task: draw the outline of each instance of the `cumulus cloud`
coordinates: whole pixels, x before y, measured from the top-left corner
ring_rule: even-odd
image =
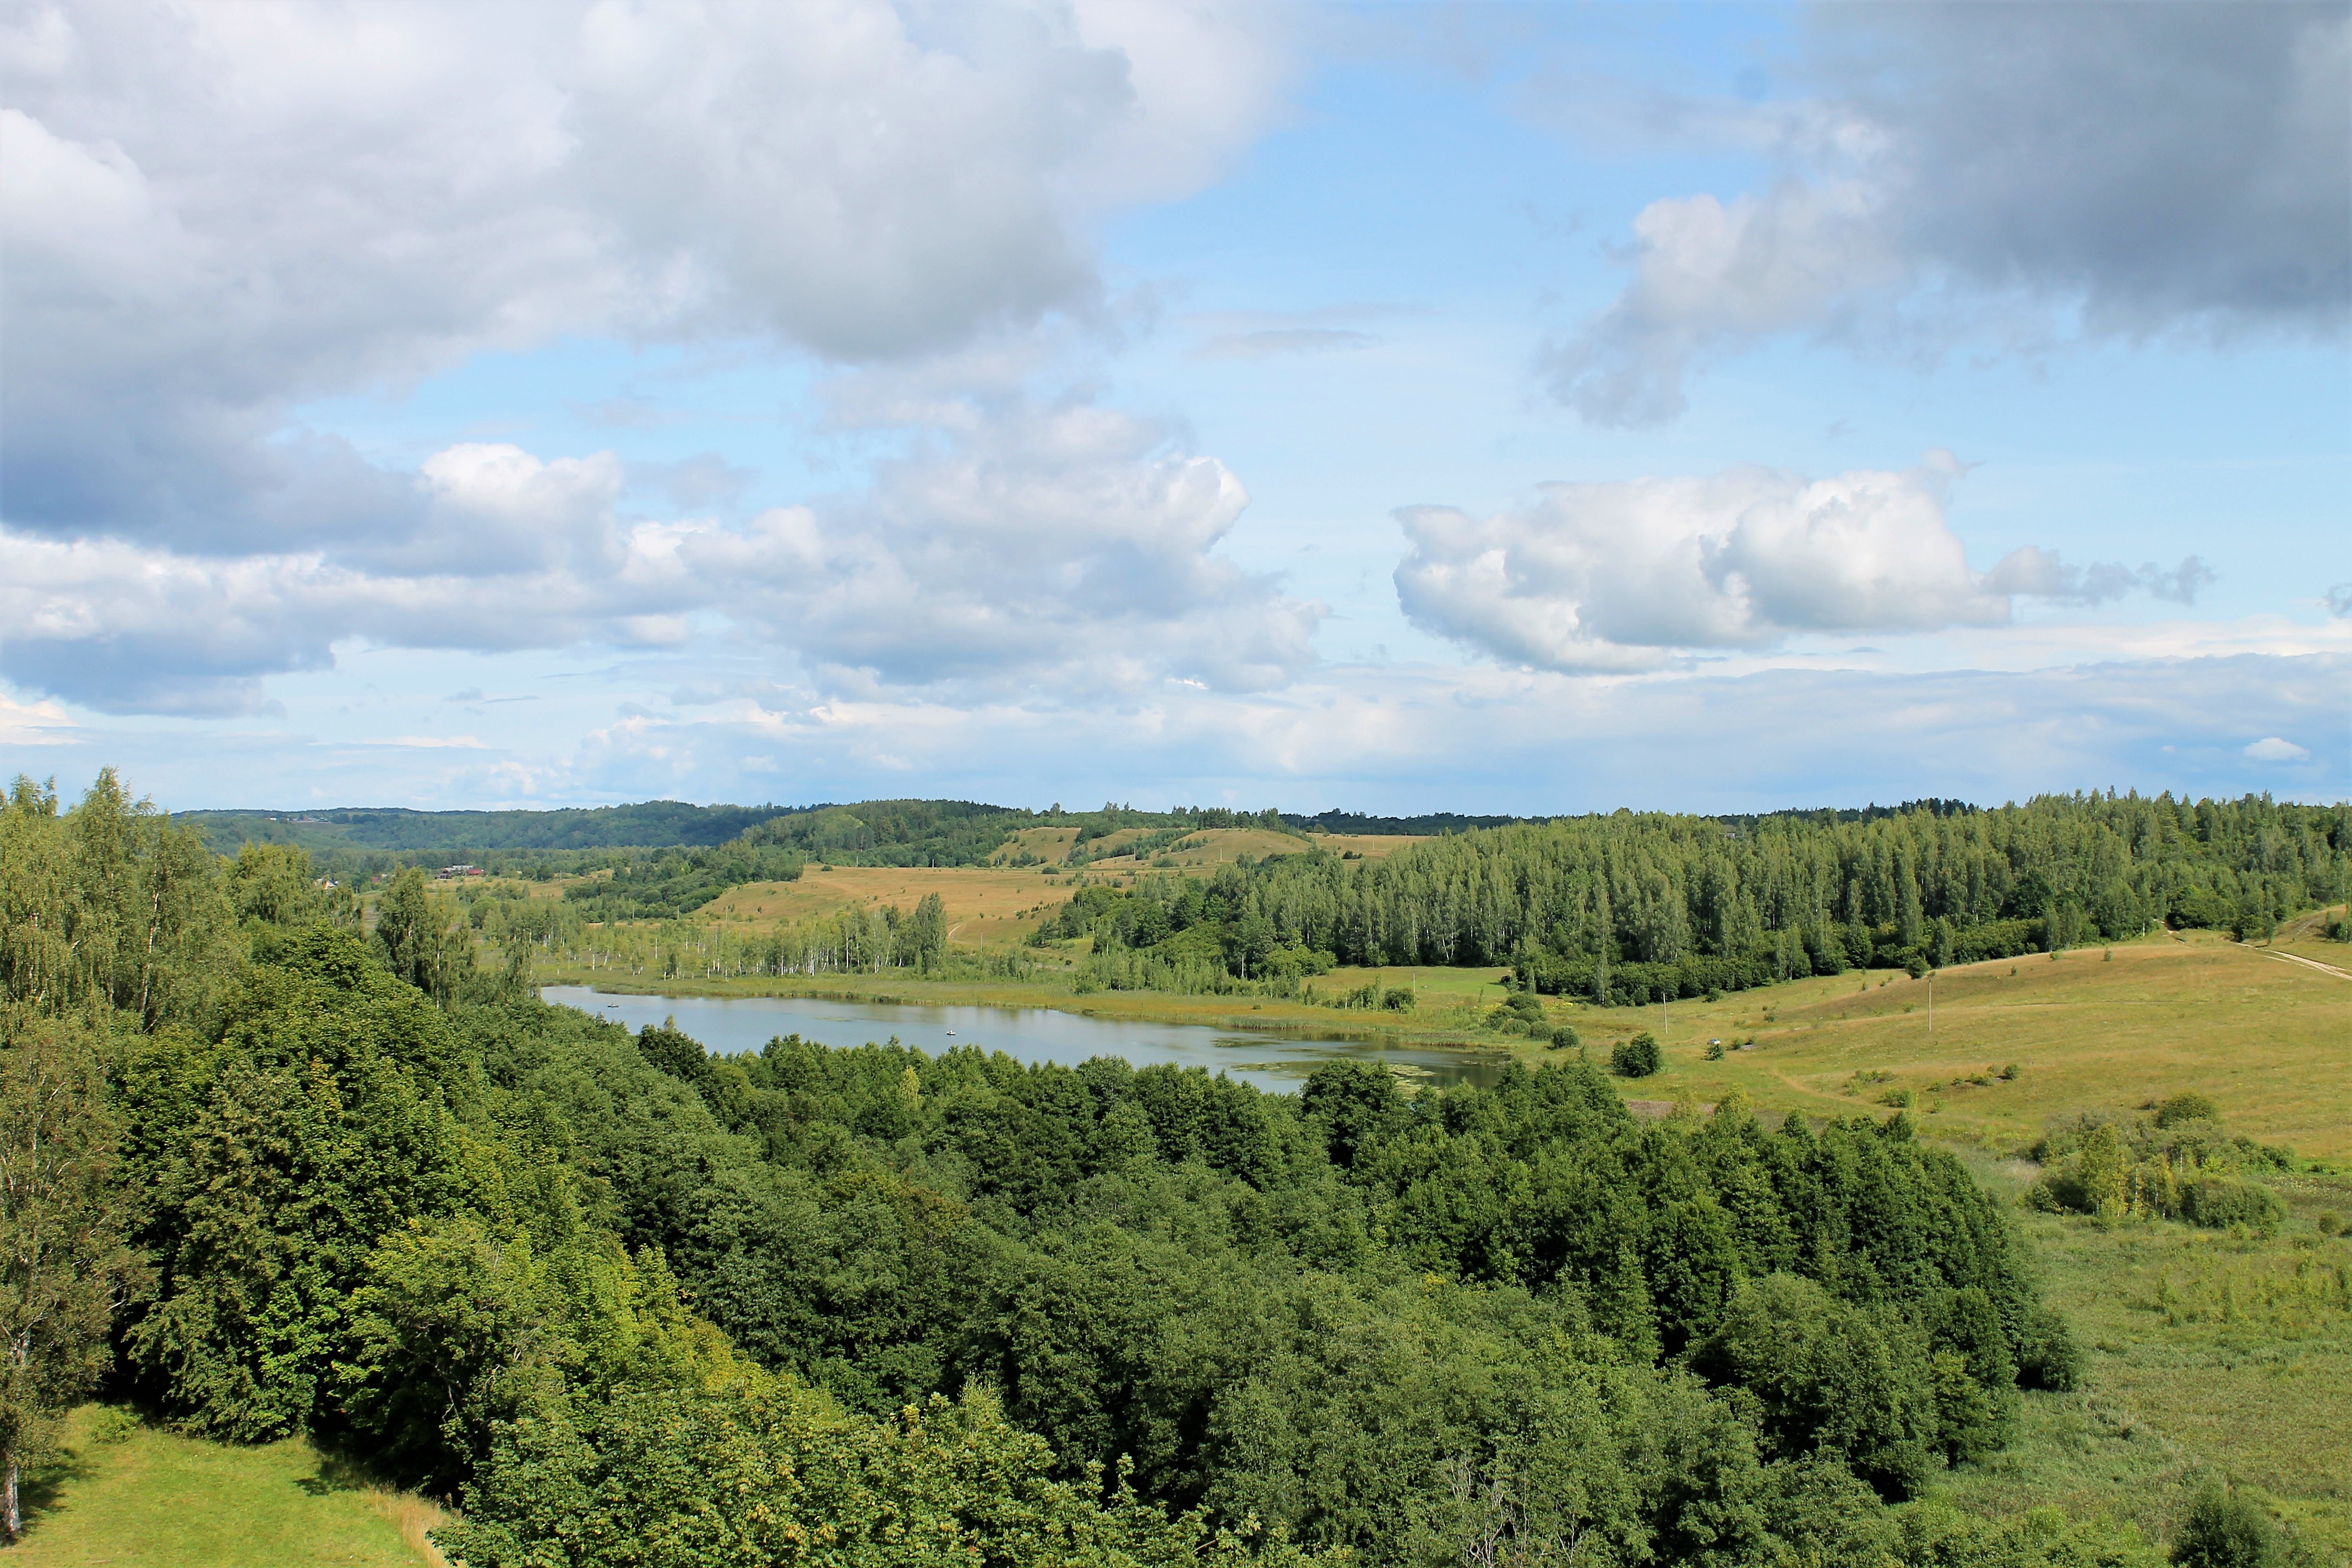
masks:
[[[1206,178],[1266,121],[1283,80],[1283,53],[1251,7],[1087,0],[1066,9],[1011,4],[907,12],[885,0],[681,5],[514,4],[168,5],[147,0],[24,5],[1,29],[0,307],[11,325],[0,425],[9,526],[63,538],[97,531],[216,552],[293,550],[404,523],[409,490],[336,441],[282,439],[285,410],[301,400],[418,375],[482,346],[530,344],[566,331],[658,338],[750,335],[848,362],[922,353],[997,327],[1095,310],[1101,290],[1082,219],[1104,205],[1172,195]]]
[[[1128,690],[1171,675],[1235,690],[1281,683],[1312,660],[1309,644],[1322,607],[1283,596],[1271,580],[1250,575],[1213,552],[1248,502],[1242,482],[1218,460],[1182,452],[1161,426],[1088,404],[1008,408],[939,448],[882,465],[874,489],[825,517],[803,507],[769,511],[744,532],[700,531],[680,540],[679,562],[689,574],[733,582],[735,612],[815,661],[894,683],[1047,679],[1072,690]]]
[[[1166,427],[1076,400],[1045,406],[1020,401],[968,411],[962,427],[881,465],[871,487],[816,506],[772,509],[740,528],[715,519],[625,521],[614,510],[625,475],[610,454],[546,461],[510,445],[464,444],[435,455],[414,479],[414,525],[401,535],[222,558],[118,539],[64,541],[0,530],[0,671],[20,685],[108,710],[219,714],[260,707],[265,676],[331,667],[338,643],[490,651],[588,645],[677,648],[704,631],[793,655],[835,686],[958,685],[1007,691],[1045,680],[1074,692],[1128,693],[1174,678],[1231,691],[1284,682],[1307,665],[1321,610],[1214,553],[1248,499],[1223,463],[1185,451]]]
[[[1769,148],[1780,173],[1767,187],[1724,200],[1706,194],[1654,202],[1633,222],[1633,280],[1619,299],[1542,353],[1539,366],[1556,395],[1593,422],[1637,426],[1677,416],[1692,363],[1768,334],[1797,331],[1848,341],[1937,339],[2009,301],[2028,313],[2058,310],[2092,336],[2138,338],[2178,331],[2340,336],[2352,304],[2352,14],[2341,5],[2193,3],[2156,7],[2095,5],[1990,7],[1961,4],[1822,9],[1812,30],[1811,100],[1743,111],[1694,105],[1694,126]]]
[[[2312,753],[2306,748],[2279,737],[2272,735],[2250,743],[2243,748],[2242,754],[2250,760],[2267,763],[2288,763],[2307,761]]]
[[[2026,546],[1979,574],[1944,520],[1944,493],[1959,465],[1937,451],[1912,471],[1860,470],[1821,479],[1751,466],[1705,477],[1543,485],[1532,504],[1480,520],[1452,507],[1410,507],[1395,513],[1412,548],[1394,573],[1401,605],[1417,625],[1510,664],[1559,671],[1622,672],[1662,668],[1681,650],[1764,647],[1805,632],[1919,632],[2008,623],[2013,596],[2031,594],[2085,604],[2138,588],[2179,597],[2212,575],[2192,557],[2170,573],[2104,564],[2072,568],[2053,552]]]

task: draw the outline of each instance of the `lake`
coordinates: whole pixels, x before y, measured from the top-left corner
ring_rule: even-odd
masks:
[[[1381,1061],[1420,1085],[1491,1084],[1507,1060],[1503,1053],[1383,1045],[1358,1040],[1307,1038],[1189,1026],[1115,1020],[1047,1009],[908,1005],[798,997],[712,997],[599,994],[581,986],[547,986],[540,994],[549,1003],[572,1005],[636,1029],[674,1017],[678,1029],[721,1055],[757,1052],[774,1037],[793,1034],[827,1046],[846,1047],[891,1039],[935,1054],[966,1045],[1005,1054],[1025,1063],[1078,1064],[1096,1056],[1118,1057],[1138,1067],[1164,1063],[1204,1068],[1275,1092],[1294,1092],[1317,1065],[1335,1059]]]

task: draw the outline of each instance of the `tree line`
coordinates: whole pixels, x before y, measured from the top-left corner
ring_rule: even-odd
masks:
[[[2159,925],[2222,927],[2247,937],[2265,935],[2285,915],[2343,898],[2352,883],[2352,806],[2082,794],[1978,812],[1938,801],[1877,814],[1796,814],[1744,821],[1631,812],[1477,830],[1423,841],[1380,860],[1347,861],[1320,851],[1270,858],[1212,880],[1143,877],[1129,889],[1082,889],[1047,928],[1056,936],[1089,935],[1099,948],[1215,947],[1235,974],[1277,952],[1320,953],[1341,964],[1510,965],[1529,988],[1615,1004],[1697,994],[1860,966],[1933,967],[2137,934]]]

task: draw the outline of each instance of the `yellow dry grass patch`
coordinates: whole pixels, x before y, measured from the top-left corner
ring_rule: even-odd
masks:
[[[725,893],[699,912],[704,917],[761,928],[856,907],[894,905],[910,912],[926,894],[939,893],[947,912],[950,940],[961,945],[986,945],[1026,937],[1040,923],[1040,905],[1047,915],[1067,898],[1067,878],[1045,878],[1037,868],[835,868],[827,871],[813,865],[796,881],[747,884]]]
[[[1312,836],[1312,844],[1336,856],[1343,856],[1350,852],[1363,859],[1383,858],[1410,845],[1423,841],[1426,836],[1390,835],[1318,835]]]
[[[1597,1056],[1640,1028],[1664,1035],[1667,1068],[1641,1090],[1664,1099],[1687,1092],[1706,1102],[1739,1089],[1760,1105],[1828,1116],[1867,1107],[1885,1115],[1884,1099],[1906,1089],[1938,1135],[2002,1145],[2030,1142],[2051,1115],[2094,1110],[2126,1111],[2186,1089],[2211,1096],[2231,1130],[2328,1159],[2352,1155],[2352,984],[2204,931],[2049,955],[2031,955],[1947,970],[1933,978],[1933,1028],[1929,1017],[1930,981],[1878,973],[1803,980],[1704,1003],[1605,1010],[1583,1005],[1554,1010],[1578,1027]],[[1751,1037],[1758,1048],[1705,1060],[1707,1040]],[[1967,1082],[2013,1062],[2021,1069],[2014,1081]]]
[[[1076,838],[1077,829],[1074,827],[1036,827],[1019,831],[991,855],[991,866],[1005,865],[1024,853],[1046,864],[1060,864],[1067,856]]]

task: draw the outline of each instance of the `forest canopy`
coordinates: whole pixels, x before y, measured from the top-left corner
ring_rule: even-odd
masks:
[[[1475,831],[1413,843],[1381,859],[1352,861],[1318,851],[1221,868],[1213,879],[1144,875],[1130,889],[1082,888],[1046,925],[1042,940],[1089,936],[1095,953],[1133,952],[1170,968],[1213,955],[1237,976],[1286,965],[1294,975],[1337,964],[1507,965],[1526,987],[1612,1005],[1696,995],[1871,965],[1925,969],[2141,933],[2158,925],[2225,927],[2245,936],[2265,935],[2284,916],[2342,898],[2352,885],[2352,807],[2091,795],[2049,797],[1984,812],[1932,801],[1898,813],[1788,815],[1746,821],[1630,812]],[[1133,962],[1104,969],[1110,984],[1150,969]]]

